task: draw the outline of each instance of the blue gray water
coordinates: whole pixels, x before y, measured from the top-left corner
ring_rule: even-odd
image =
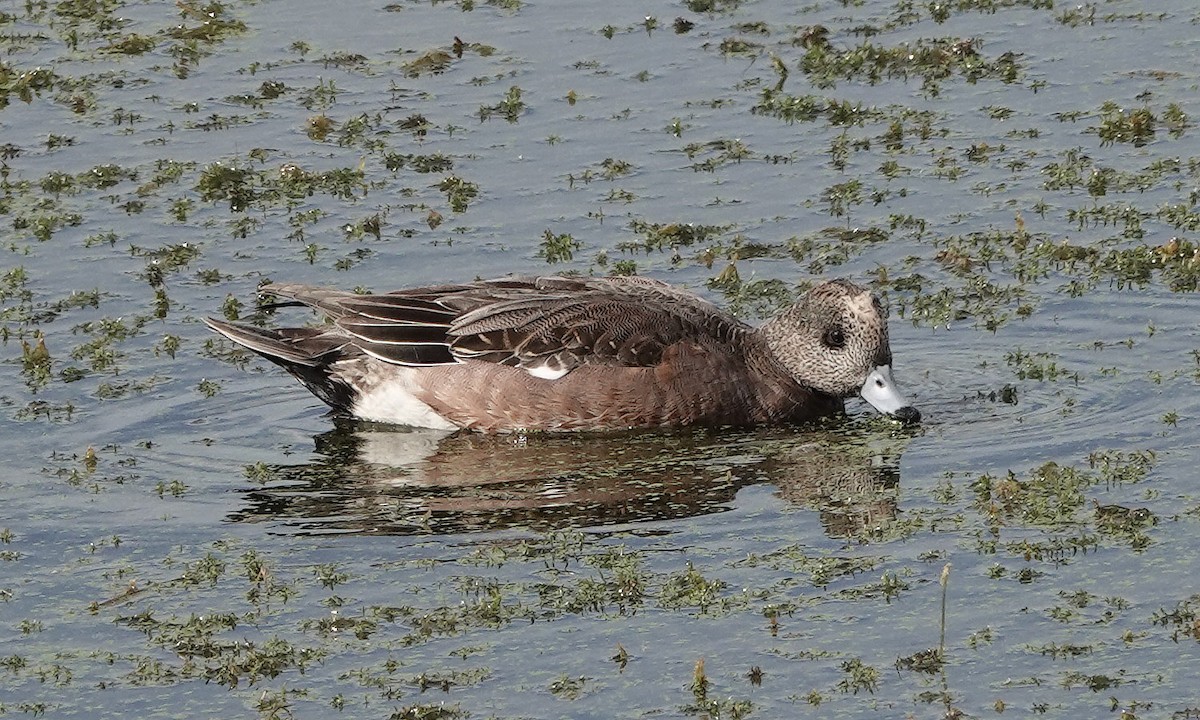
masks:
[[[1196,715],[1200,344],[1195,300],[1200,157],[1195,153],[1200,13],[1184,0],[1064,4],[1041,0],[957,2],[419,3],[134,3],[75,1],[0,7],[0,716],[563,717],[987,716],[1001,710],[1061,717]],[[890,303],[896,375],[926,417],[918,431],[900,430],[851,400],[847,417],[817,427],[558,438],[448,437],[342,422],[277,368],[229,353],[198,321],[203,315],[255,318],[255,289],[267,279],[376,290],[518,272],[632,272],[686,285],[756,322],[800,284],[837,275],[873,285]],[[922,667],[920,653],[939,647],[945,596],[945,662]]]

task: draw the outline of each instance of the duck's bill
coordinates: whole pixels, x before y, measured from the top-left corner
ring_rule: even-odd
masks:
[[[915,423],[920,421],[920,413],[898,389],[893,378],[890,365],[880,365],[872,369],[862,387],[860,394],[865,400],[880,412],[904,423]]]

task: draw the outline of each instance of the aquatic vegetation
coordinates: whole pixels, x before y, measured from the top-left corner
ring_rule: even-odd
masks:
[[[568,233],[556,234],[547,229],[543,235],[541,246],[537,254],[544,259],[548,264],[552,264],[569,261],[573,258],[574,252],[582,248],[583,244]]]
[[[141,55],[154,49],[158,42],[152,37],[132,33],[120,39],[116,40],[101,48],[101,51],[112,52],[127,55]]]
[[[796,300],[794,289],[778,279],[742,281],[739,277],[731,277],[731,274],[724,274],[724,282],[721,275],[709,282],[709,286],[722,294],[729,309],[734,315],[763,319],[770,317]]]
[[[18,70],[4,61],[0,61],[0,111],[9,105],[11,96],[25,103],[29,103],[46,91],[51,90],[64,83],[64,79],[48,68],[36,68],[29,70]]]
[[[73,714],[86,701],[103,713],[133,700],[144,714],[318,716],[335,711],[413,717],[604,715],[617,697],[627,713],[738,717],[794,716],[797,704],[848,718],[908,705],[908,714],[983,715],[1013,707],[1074,716],[1190,712],[1174,665],[1195,635],[1196,598],[1140,580],[1147,568],[1187,577],[1195,560],[1178,545],[1200,515],[1190,480],[1200,360],[1188,311],[1200,283],[1200,228],[1185,15],[1104,2],[1057,8],[1048,0],[812,3],[772,14],[735,1],[687,0],[671,16],[613,4],[576,28],[550,7],[510,2],[409,2],[337,12],[355,31],[335,37],[248,1],[144,5],[71,0],[0,9],[0,119],[0,377],[0,439],[10,466],[0,484],[14,519],[0,528],[0,599],[17,643],[0,655],[7,691],[0,714]],[[253,302],[259,284],[290,279],[375,289],[520,271],[538,257],[564,273],[671,275],[745,318],[767,317],[821,275],[846,275],[873,284],[892,308],[895,363],[930,408],[930,423],[909,435],[864,419],[852,402],[837,423],[764,437],[622,437],[550,449],[534,436],[489,450],[458,437],[422,460],[388,465],[369,438],[310,437],[332,425],[290,394],[263,394],[265,362],[197,332],[205,314],[272,324],[279,309]],[[1121,51],[1133,31],[1144,52],[1135,68]],[[1096,572],[1122,580],[1098,591]]]
[[[647,252],[654,250],[662,252],[667,249],[675,250],[679,248],[705,242],[712,238],[729,230],[729,227],[712,225],[698,225],[690,223],[653,223],[635,219],[630,224],[630,230],[644,237],[640,243],[618,243],[618,249],[625,251],[641,250]]]
[[[475,183],[453,175],[448,175],[435,186],[446,195],[448,205],[453,212],[460,213],[465,212],[471,202],[478,196],[479,186]]]
[[[1089,507],[1086,495],[1089,488],[1114,486],[1142,481],[1153,467],[1154,455],[1145,453],[1096,452],[1088,458],[1090,469],[1101,468],[1099,473],[1048,463],[1032,470],[1027,478],[1021,478],[1009,470],[1006,479],[984,474],[969,486],[976,496],[975,506],[997,528],[1015,522],[1067,531],[1074,527],[1084,529],[1081,534],[1054,537],[1042,542],[1023,540],[1007,545],[1008,553],[1030,560],[1061,562],[1078,552],[1099,547],[1105,537],[1127,544],[1134,550],[1143,549],[1153,541],[1147,532],[1157,524],[1157,518],[1146,508],[1131,508],[1121,505],[1104,505],[1093,499]],[[1029,573],[1022,582],[1036,580],[1036,571],[1026,568]],[[1094,528],[1097,534],[1091,534],[1087,528]],[[989,545],[989,553],[997,549]]]
[[[836,687],[840,692],[857,694],[861,689],[873,694],[878,687],[880,674],[878,669],[865,664],[857,658],[843,662],[841,668],[847,676],[838,682]]]
[[[837,50],[826,37],[823,42],[811,42],[800,62],[800,69],[816,88],[831,88],[843,81],[860,81],[875,85],[889,78],[915,76],[923,79],[922,91],[933,96],[939,95],[942,82],[956,74],[972,84],[986,78],[1012,83],[1020,79],[1022,59],[1018,53],[1006,52],[990,60],[980,52],[981,41],[974,38],[923,38],[912,44],[904,43],[890,47],[864,42],[855,47]]]
[[[522,99],[522,89],[514,85],[508,89],[503,99],[491,106],[481,106],[477,112],[481,122],[487,121],[494,115],[498,115],[511,123],[517,123],[521,115],[525,112],[526,104]]]
[[[450,52],[440,49],[434,49],[422,54],[418,57],[408,61],[404,64],[405,72],[411,77],[416,77],[425,74],[439,74],[445,71],[451,64],[454,58]]]
[[[445,173],[451,171],[455,164],[452,158],[439,153],[424,155],[410,153],[406,154],[391,152],[384,152],[383,157],[384,166],[391,172],[396,173],[404,169],[411,169],[418,173]]]
[[[660,590],[659,601],[662,606],[668,609],[678,609],[686,607],[694,607],[701,613],[708,613],[710,608],[720,601],[722,591],[729,586],[721,580],[708,580],[689,563],[685,571],[667,578]]]
[[[686,0],[685,5],[691,12],[700,13],[710,13],[731,12],[740,6],[742,0]]]
[[[312,173],[292,164],[282,166],[278,171],[260,170],[218,162],[205,167],[201,172],[195,188],[204,202],[228,201],[231,212],[244,212],[255,206],[271,206],[281,203],[288,206],[319,192],[341,199],[360,197],[369,191],[362,168],[344,168]]]
[[[33,390],[43,387],[50,381],[52,358],[45,344],[44,338],[38,337],[35,345],[21,340],[22,356],[21,361],[23,366],[22,371],[26,384]]]
[[[707,143],[694,143],[684,146],[683,151],[690,160],[694,160],[698,157],[705,156],[703,160],[693,163],[692,168],[697,171],[713,172],[718,168],[730,162],[737,163],[754,156],[753,152],[739,139],[725,139],[711,141]]]
[[[1200,635],[1200,628],[1197,624],[1200,617],[1197,612],[1197,608],[1200,604],[1200,598],[1194,595],[1183,600],[1177,601],[1173,608],[1161,608],[1152,614],[1151,621],[1154,625],[1159,625],[1173,630],[1172,639],[1177,642],[1180,637],[1189,637],[1194,640]]]

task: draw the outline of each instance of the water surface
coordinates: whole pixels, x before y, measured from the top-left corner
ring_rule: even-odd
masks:
[[[0,9],[0,621],[0,716],[575,717],[987,716],[1001,711],[1062,717],[1186,717],[1200,712],[1195,689],[1200,347],[1196,310],[1199,157],[1195,154],[1197,11],[1181,0],[1063,4],[1043,0],[937,3],[359,3],[194,3],[63,2]],[[811,427],[552,438],[449,436],[341,422],[280,371],[216,341],[197,320],[207,315],[256,320],[255,289],[267,279],[380,290],[513,272],[640,273],[688,286],[755,322],[819,277],[846,276],[871,285],[890,301],[897,375],[926,417],[918,431],[899,429],[853,401],[846,417]]]

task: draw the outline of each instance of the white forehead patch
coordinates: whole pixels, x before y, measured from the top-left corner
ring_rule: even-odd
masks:
[[[855,319],[864,323],[877,324],[878,313],[874,305],[872,297],[869,292],[865,292],[853,297],[846,298],[847,304],[851,313]]]

